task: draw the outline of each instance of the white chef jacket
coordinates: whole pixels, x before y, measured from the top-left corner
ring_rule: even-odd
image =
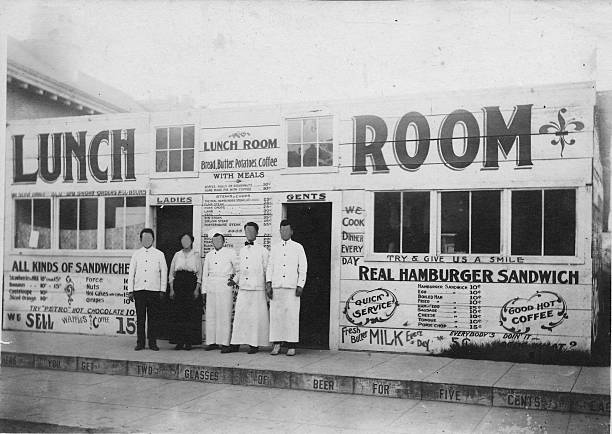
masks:
[[[176,252],[171,263],[169,275],[169,281],[171,284],[174,280],[175,274],[178,271],[189,271],[195,273],[197,276],[197,283],[201,283],[202,263],[198,253],[193,249],[189,253],[185,254],[183,250]]]
[[[231,275],[235,274],[238,267],[238,260],[234,249],[224,247],[218,250],[214,249],[208,252],[205,257],[202,274],[202,292],[206,294],[207,286],[207,280],[218,278],[228,279]]]
[[[252,245],[246,245],[241,248],[239,256],[239,270],[234,280],[239,286],[241,290],[265,290],[265,275],[268,262],[268,258],[269,254],[267,249],[256,242]]]
[[[168,270],[164,255],[161,251],[151,246],[149,249],[142,247],[133,253],[129,267],[128,288],[129,292],[142,290],[166,292]]]
[[[307,259],[302,245],[290,239],[276,244],[272,248],[266,274],[268,281],[272,282],[272,287],[277,288],[296,288],[297,286],[304,287],[306,281],[307,267]]]

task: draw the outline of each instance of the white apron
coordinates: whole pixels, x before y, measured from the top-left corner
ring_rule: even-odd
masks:
[[[235,308],[235,312],[231,342],[232,345],[247,344],[253,346],[269,346],[269,316],[265,293],[263,290],[244,290],[240,289],[238,295]]]
[[[273,288],[273,295],[270,304],[270,342],[277,342],[281,341],[292,342],[299,342],[299,322],[300,302],[301,298],[295,296],[295,288]]]
[[[207,280],[206,321],[206,344],[230,345],[232,320],[233,294],[231,287],[227,285],[228,277],[212,277]]]

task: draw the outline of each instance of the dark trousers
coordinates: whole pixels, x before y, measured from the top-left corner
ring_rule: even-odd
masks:
[[[137,344],[145,346],[146,337],[147,335],[150,343],[156,343],[158,331],[160,300],[160,296],[161,292],[141,290],[142,291],[134,291],[135,304],[137,320]],[[147,333],[145,337],[145,320],[147,323]]]
[[[195,273],[184,271],[177,271],[175,274],[173,287],[175,292],[175,298],[172,304],[172,322],[170,342],[178,344],[200,345],[202,342],[202,300],[201,295],[194,299],[193,295],[197,284],[197,277]]]

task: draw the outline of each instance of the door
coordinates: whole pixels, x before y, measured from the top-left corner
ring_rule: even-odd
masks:
[[[165,206],[156,208],[155,247],[163,252],[169,269],[174,254],[182,248],[179,237],[183,232],[193,232],[193,206]],[[169,326],[168,319],[170,316],[170,306],[167,297],[161,304],[159,337],[162,339],[168,339],[169,335]]]
[[[302,203],[302,204],[286,204],[286,218],[291,222],[294,233],[293,240],[300,243],[304,248],[308,263],[307,279],[301,301],[300,316],[300,346],[306,348],[329,349],[330,284],[331,263],[331,231],[332,203]]]
[[[156,240],[155,244],[157,248],[164,253],[168,267],[169,268],[171,262],[174,254],[182,248],[180,242],[179,238],[182,233],[187,232],[193,233],[193,206],[165,206],[157,208],[156,221]]]

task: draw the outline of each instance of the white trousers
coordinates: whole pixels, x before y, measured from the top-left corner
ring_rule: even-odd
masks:
[[[301,298],[295,295],[295,288],[273,288],[273,295],[270,304],[270,342],[284,341],[289,342],[299,342],[299,328],[300,302]]]
[[[210,279],[206,282],[206,325],[205,327],[207,344],[229,345],[231,336],[233,297],[233,292],[230,286],[227,285],[228,277],[218,277]]]
[[[264,290],[244,290],[240,289],[238,294],[236,303],[232,335],[231,344],[247,344],[253,346],[269,346],[269,314]]]

